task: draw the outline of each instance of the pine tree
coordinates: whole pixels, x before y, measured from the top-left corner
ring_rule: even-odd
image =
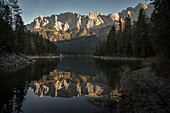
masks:
[[[148,22],[149,24],[148,20],[149,22],[148,18],[145,13],[144,9],[142,9],[144,8],[140,9],[138,19],[135,25],[134,31],[133,34],[133,45],[136,47],[133,47],[135,51],[133,52],[139,57],[145,57],[149,56],[150,52],[151,48],[152,49],[151,45],[149,41],[149,27]]]
[[[170,33],[169,35],[170,29],[170,5],[169,7],[170,1],[168,0],[156,0],[154,1],[155,9],[153,13],[151,18],[152,30],[152,35],[154,42],[153,40],[154,50],[157,55],[164,55],[168,57],[169,60],[170,58]]]
[[[121,17],[119,17],[119,31],[117,33],[117,55],[122,56],[122,52],[123,54],[122,49],[122,45],[123,47],[122,42],[122,24]]]
[[[12,46],[11,48],[12,43],[13,39],[12,41],[13,36],[13,32],[11,24],[12,23],[11,10],[7,3],[3,2],[5,1],[0,1],[0,14],[1,12],[0,17],[0,27],[1,31],[0,31],[1,33],[0,38],[1,42],[0,40],[1,48],[1,53],[4,51],[11,52],[12,50]]]
[[[132,31],[130,30],[132,30],[131,19],[129,15],[127,15],[129,16],[125,18],[125,26],[122,37],[122,43],[123,47],[122,45],[123,56],[126,56],[127,57],[131,55],[132,53],[131,39],[131,35]]]
[[[131,56],[137,57],[137,43],[138,41],[136,35],[137,37],[136,26],[136,21],[133,22],[132,31],[132,47],[133,55]]]
[[[12,27],[12,12],[10,7],[8,7],[10,6],[6,4],[2,7],[4,7],[4,15],[3,16],[4,20],[8,22],[8,25],[9,23]]]
[[[114,25],[113,25],[108,35],[106,45],[107,43],[106,47],[107,45],[106,49],[107,51],[107,55],[108,55],[112,56],[116,51],[116,43],[115,45],[114,41],[116,37],[116,30]]]

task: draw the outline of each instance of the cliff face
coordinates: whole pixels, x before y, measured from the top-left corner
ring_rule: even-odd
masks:
[[[98,37],[106,37],[110,29],[113,24],[115,25],[117,29],[119,29],[118,26],[119,17],[121,16],[122,20],[123,21],[128,14],[131,16],[133,22],[135,20],[136,22],[139,12],[140,9],[143,8],[145,9],[147,15],[150,16],[154,8],[153,5],[148,4],[150,5],[140,3],[134,8],[130,7],[123,11],[119,13],[112,13],[108,15],[107,16],[97,12],[95,13],[90,12],[89,14],[83,15],[79,15],[81,14],[71,12],[63,13],[59,15],[53,15],[50,17],[45,17],[42,15],[41,15],[37,18],[30,24],[26,25],[27,29],[32,31],[39,32],[39,33],[44,35],[44,36],[52,41],[65,40],[67,40],[81,37],[82,36],[90,36],[95,35]]]
[[[145,11],[147,16],[150,17],[154,9],[154,6],[151,4],[148,5],[146,4],[139,3],[135,8],[129,7],[125,10],[124,10],[121,12],[119,14],[123,20],[129,15],[130,15],[132,23],[133,21],[137,21],[138,16],[139,14],[139,10],[142,8],[144,8]]]
[[[53,27],[57,30],[59,31],[61,30],[65,31],[69,30],[70,31],[78,27],[80,27],[80,29],[86,28],[93,29],[99,29],[113,24],[114,22],[119,20],[119,15],[118,13],[114,13],[107,16],[101,14],[97,12],[95,13],[90,12],[90,13],[86,15],[81,15],[76,13],[70,12],[68,12],[63,14],[57,15],[53,15],[50,17],[45,17],[42,15],[41,15],[37,18],[32,23],[27,25],[27,28],[30,30],[32,30],[40,28],[52,29]]]

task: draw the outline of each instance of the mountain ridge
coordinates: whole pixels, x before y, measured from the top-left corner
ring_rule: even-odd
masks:
[[[88,14],[82,15],[78,13],[70,12],[62,13],[59,15],[52,15],[49,17],[45,17],[42,15],[41,15],[37,18],[31,24],[27,24],[26,26],[28,30],[35,32],[38,32],[51,41],[55,41],[68,40],[78,38],[84,36],[91,36],[96,35],[96,37],[107,37],[107,35],[110,29],[113,24],[115,25],[117,30],[119,29],[119,25],[118,21],[120,16],[122,19],[121,21],[123,22],[126,16],[129,15],[131,16],[132,22],[137,20],[138,15],[141,8],[144,8],[146,12],[147,16],[151,17],[150,16],[154,8],[152,4],[147,4],[139,3],[135,8],[129,7],[125,10],[119,13],[111,13],[108,15],[104,15],[101,13],[97,12],[93,13],[91,12]]]

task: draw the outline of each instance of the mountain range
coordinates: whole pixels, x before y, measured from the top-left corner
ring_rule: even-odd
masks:
[[[148,5],[148,4],[139,3],[135,8],[129,7],[125,10],[119,13],[111,13],[108,15],[104,15],[100,13],[97,12],[95,13],[90,12],[89,14],[83,15],[76,13],[71,12],[63,13],[59,15],[53,15],[49,17],[45,17],[42,15],[41,15],[32,22],[31,23],[26,25],[27,29],[33,32],[38,32],[44,36],[45,38],[55,42],[56,41],[61,41],[66,40],[75,39],[85,36],[105,37],[103,38],[107,37],[107,35],[112,26],[115,25],[117,30],[118,28],[119,30],[119,24],[118,22],[120,17],[122,18],[121,20],[123,23],[126,16],[130,15],[132,22],[135,21],[137,21],[137,18],[139,14],[139,10],[142,8],[144,8],[147,15],[148,16],[150,17],[151,14],[154,9],[154,6],[151,4]]]

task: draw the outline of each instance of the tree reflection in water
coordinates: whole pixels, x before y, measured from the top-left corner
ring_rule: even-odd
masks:
[[[70,98],[81,96],[100,97],[104,95],[108,94],[114,90],[112,89],[119,89],[119,83],[121,68],[122,65],[129,65],[133,69],[139,64],[138,62],[112,61],[105,61],[97,59],[89,58],[77,58],[69,57],[67,58],[63,58],[63,60],[57,59],[41,59],[37,60],[36,64],[30,65],[23,69],[14,73],[10,73],[0,72],[0,101],[0,112],[4,113],[13,112],[22,112],[23,100],[24,102],[29,87],[32,87],[34,89],[34,93],[40,96],[40,97],[47,96],[55,97]]]
[[[59,59],[52,60],[48,59],[43,59],[43,63],[41,60],[38,60],[36,64],[27,66],[27,67],[14,73],[6,73],[2,71],[0,73],[0,88],[1,86],[0,93],[0,112],[3,113],[20,112],[24,112],[21,110],[22,104],[23,102],[25,98],[24,98],[27,93],[27,90],[31,81],[33,80],[37,80],[41,79],[43,75],[48,73],[56,67],[58,66],[59,60]]]

